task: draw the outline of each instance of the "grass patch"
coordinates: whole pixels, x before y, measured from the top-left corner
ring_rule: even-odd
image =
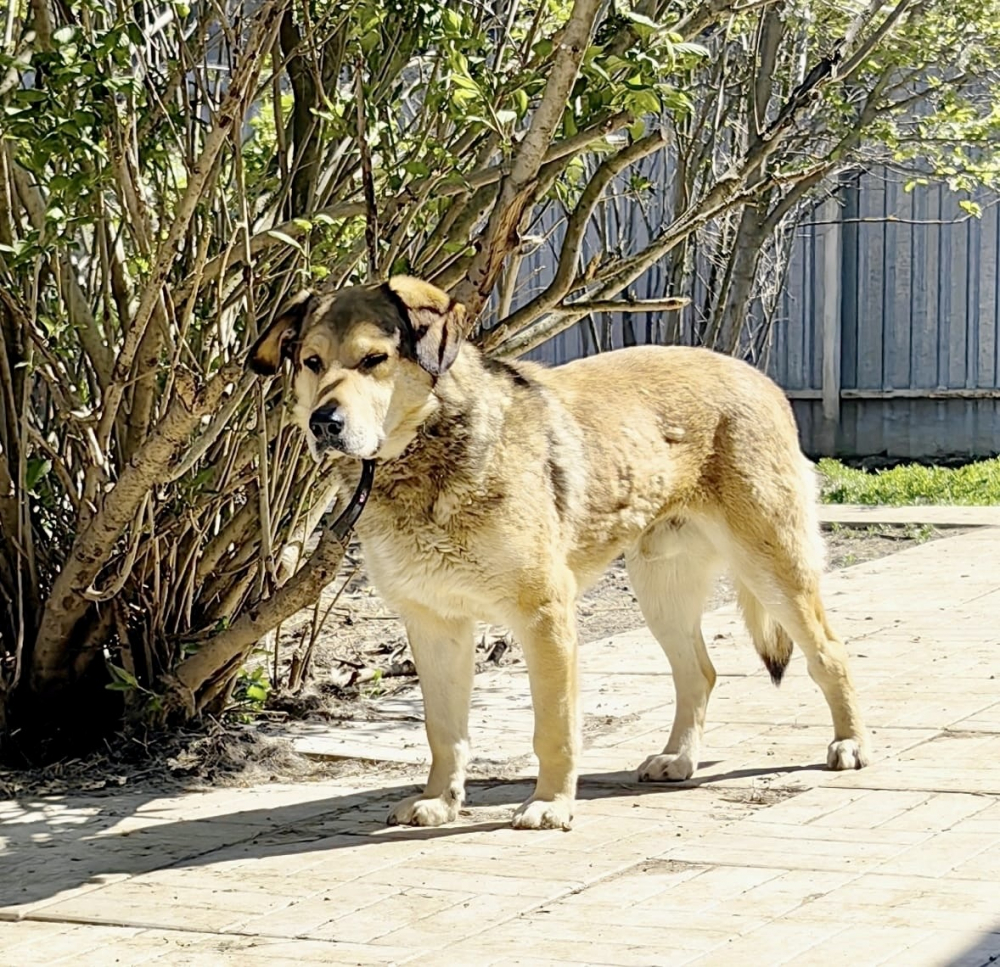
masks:
[[[1000,505],[1000,457],[953,468],[908,464],[871,472],[847,467],[838,461],[826,458],[819,461],[818,467],[823,479],[821,495],[823,503],[840,504],[884,505],[944,504],[957,505]]]

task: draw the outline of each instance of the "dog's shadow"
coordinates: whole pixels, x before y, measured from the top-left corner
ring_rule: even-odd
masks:
[[[400,784],[313,800],[199,816],[202,795],[188,792],[179,802],[160,793],[123,792],[87,799],[48,797],[15,801],[12,809],[0,810],[0,863],[6,872],[0,883],[0,907],[45,901],[76,888],[164,868],[200,867],[238,859],[284,856],[349,847],[376,851],[394,842],[438,840],[508,827],[510,810],[532,793],[532,779],[480,779],[469,783],[468,804],[459,823],[436,828],[385,827],[385,818],[391,806],[420,787]],[[619,798],[663,799],[666,812],[670,796],[713,783],[738,781],[819,768],[813,765],[750,769],[702,775],[681,783],[639,783],[634,772],[589,773],[580,777],[578,798],[583,802]],[[167,818],[189,808],[194,818]],[[0,920],[17,914],[0,912]]]
[[[702,762],[699,773],[688,780],[650,783],[637,781],[635,770],[624,770],[619,772],[581,774],[579,783],[578,799],[587,800],[609,798],[610,790],[618,789],[618,795],[628,794],[632,795],[665,794],[742,780],[751,780],[777,776],[791,773],[825,771],[825,765],[819,763],[740,769],[712,774],[703,771],[720,765],[722,760]]]

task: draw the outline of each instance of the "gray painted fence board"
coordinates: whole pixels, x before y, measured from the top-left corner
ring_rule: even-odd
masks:
[[[857,191],[847,187],[844,194],[844,224],[842,241],[842,387],[856,387],[858,383],[857,355],[859,266],[859,199]],[[800,324],[808,324],[804,319]]]
[[[969,260],[968,251],[969,224],[965,222],[947,226],[945,230],[950,239],[950,262],[945,262],[942,267],[947,273],[945,309],[942,313],[939,339],[942,345],[942,356],[947,352],[947,368],[943,373],[946,386],[966,385],[967,368],[968,317],[967,313]],[[950,217],[960,217],[960,209],[957,213],[951,204],[947,205]]]
[[[911,317],[913,277],[912,245],[913,193],[904,192],[898,183],[892,181],[893,193],[889,213],[902,220],[886,223],[886,248],[884,301],[886,316],[886,333],[892,351],[885,354],[883,381],[885,388],[909,388],[911,377],[911,342],[912,324]]]
[[[974,223],[970,220],[967,226],[967,255],[965,305],[962,307],[966,334],[965,359],[965,387],[973,387],[977,385],[979,329],[978,318],[975,310],[978,303],[979,276],[982,235],[982,225],[978,221]]]
[[[1000,316],[998,309],[998,259],[1000,255],[1000,205],[992,205],[984,214],[980,243],[976,248],[978,275],[977,299],[972,309],[978,329],[978,344],[976,382],[977,387],[997,385],[997,333]]]
[[[810,232],[800,238],[800,255],[794,273],[790,273],[789,287],[790,305],[788,318],[783,322],[785,333],[784,384],[787,389],[805,388],[810,385],[805,367],[804,338],[808,327],[796,323],[801,319],[810,318],[809,309],[806,298],[809,286],[806,281],[810,279],[809,256],[813,232],[810,227]]]
[[[859,216],[862,220],[859,227],[859,243],[857,365],[857,388],[881,387],[883,367],[883,286],[885,255],[885,223],[886,187],[881,181],[872,181],[859,195]]]
[[[937,385],[937,285],[939,260],[939,228],[932,224],[914,225],[915,263],[921,268],[915,275],[911,343],[911,384],[915,387],[931,388]],[[920,192],[915,199],[914,214],[916,219],[929,222],[940,215],[939,189],[935,186]],[[934,271],[927,271],[934,265]]]
[[[826,240],[826,233],[823,226],[814,227],[810,237],[808,270],[811,283],[806,286],[806,318],[810,320],[810,325],[801,327],[804,332],[804,353],[807,363],[807,368],[803,382],[809,386],[822,386],[823,362],[823,339],[822,334],[823,306],[826,297],[824,267]]]

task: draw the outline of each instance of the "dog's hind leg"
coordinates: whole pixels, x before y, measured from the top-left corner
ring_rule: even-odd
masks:
[[[456,819],[464,799],[466,769],[469,753],[468,721],[475,661],[474,623],[469,619],[445,620],[417,606],[401,610],[415,662],[424,703],[425,725],[432,756],[430,774],[423,793],[403,800],[391,810],[388,819],[390,825],[438,826]]]
[[[676,695],[674,719],[670,735],[662,753],[651,755],[638,767],[639,781],[680,781],[689,778],[697,769],[707,706],[717,676],[702,638],[701,617],[715,574],[716,556],[711,546],[692,525],[667,522],[651,527],[626,555],[628,573],[645,621],[661,646],[671,665]]]
[[[778,680],[791,653],[786,641],[789,634],[806,656],[809,674],[824,694],[833,721],[834,737],[828,749],[828,767],[837,770],[861,768],[869,763],[869,741],[863,722],[844,644],[829,625],[820,594],[820,562],[809,514],[797,515],[793,506],[771,516],[742,514],[730,521],[734,550],[732,563],[742,586],[741,603],[755,642],[773,678]],[[787,635],[775,632],[766,640],[760,640],[761,631],[775,626],[762,620],[761,612],[765,610]]]

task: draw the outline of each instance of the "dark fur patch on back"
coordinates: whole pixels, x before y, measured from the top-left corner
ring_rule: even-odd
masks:
[[[546,471],[552,488],[553,496],[558,516],[563,519],[567,514],[569,495],[568,491],[569,487],[566,473],[559,461],[555,442],[550,434],[548,438],[548,452],[546,460]]]
[[[772,656],[764,655],[760,655],[761,659],[771,678],[772,682],[775,686],[779,686],[782,680],[786,669],[790,660],[790,656],[785,658],[776,658]]]
[[[512,364],[504,360],[488,356],[484,356],[482,361],[485,369],[495,374],[502,375],[509,379],[516,385],[522,388],[531,388],[532,382]]]

